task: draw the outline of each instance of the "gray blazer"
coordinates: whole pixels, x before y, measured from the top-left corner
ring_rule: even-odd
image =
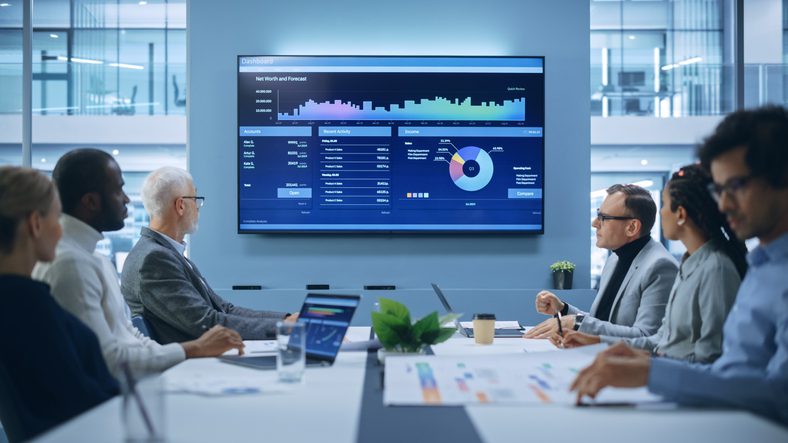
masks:
[[[594,318],[602,295],[614,272],[618,259],[617,254],[612,254],[608,257],[602,272],[599,289],[590,311],[584,319],[579,330],[588,334],[612,336],[626,338],[649,336],[657,332],[662,323],[668,298],[678,270],[677,262],[661,244],[651,239],[636,256],[622,282],[611,309],[610,318],[602,319]],[[568,309],[570,314],[583,313],[571,304]]]
[[[648,337],[632,338],[625,340],[632,346],[672,358],[704,363],[713,363],[722,353],[723,325],[734,302],[741,282],[739,274],[733,262],[716,241],[709,241],[691,255],[684,256],[666,308],[666,313],[660,328],[655,335]],[[612,344],[622,339],[603,336],[601,340]]]
[[[124,264],[121,282],[121,291],[134,315],[143,315],[152,328],[157,340],[161,343],[181,342],[196,339],[208,329],[218,324],[235,330],[245,339],[268,339],[275,336],[275,323],[287,314],[282,312],[258,311],[237,307],[224,300],[211,289],[195,265],[180,253],[161,233],[142,227],[141,238],[130,252]]]

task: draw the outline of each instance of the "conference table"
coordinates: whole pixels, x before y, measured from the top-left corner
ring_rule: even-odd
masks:
[[[669,405],[662,407],[580,407],[561,405],[383,406],[382,368],[374,351],[341,351],[332,367],[306,369],[304,383],[295,385],[281,384],[276,379],[276,372],[251,369],[221,362],[212,358],[187,360],[165,372],[166,387],[172,381],[216,379],[242,380],[260,386],[260,393],[234,395],[198,395],[193,393],[169,392],[165,393],[166,433],[168,442],[393,442],[438,442],[581,441],[585,443],[622,441],[663,443],[667,441],[764,442],[788,442],[788,429],[744,411],[679,408]],[[41,436],[36,442],[123,442],[124,436],[121,415],[122,398],[116,397]],[[468,354],[499,355],[523,351],[509,338],[497,338],[491,346],[475,345],[472,340],[457,334],[447,342],[433,347],[437,355],[467,350]],[[352,327],[347,334],[351,342],[366,340],[370,334],[370,327]]]

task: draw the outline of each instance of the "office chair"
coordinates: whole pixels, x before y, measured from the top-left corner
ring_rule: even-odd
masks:
[[[176,77],[175,75],[172,76],[174,95],[174,103],[176,107],[185,107],[186,105],[186,99],[185,97],[181,99],[180,96],[180,89],[177,82]]]
[[[640,115],[642,112],[640,105],[640,99],[636,98],[628,98],[624,100],[625,114],[629,115],[630,114]]]
[[[7,371],[4,363],[0,362],[0,421],[4,425],[0,432],[4,431],[10,442],[21,441],[32,436],[25,433],[22,418],[18,413],[18,408],[24,403],[19,400],[15,385]]]
[[[137,85],[133,85],[132,92],[127,104],[124,99],[119,97],[118,100],[117,106],[114,106],[111,110],[112,113],[118,115],[134,115],[136,112],[136,104],[135,106],[137,90]]]
[[[141,332],[147,337],[155,341],[158,341],[156,337],[155,331],[151,324],[147,321],[143,315],[136,315],[131,318],[132,324]]]

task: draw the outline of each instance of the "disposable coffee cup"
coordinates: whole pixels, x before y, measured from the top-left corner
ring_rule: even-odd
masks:
[[[494,314],[484,313],[478,313],[473,315],[473,329],[475,342],[478,344],[488,345],[493,343],[495,324],[496,318]]]

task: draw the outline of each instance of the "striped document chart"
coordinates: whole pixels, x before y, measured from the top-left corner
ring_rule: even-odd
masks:
[[[562,350],[518,355],[474,356],[389,356],[386,360],[384,404],[389,405],[442,406],[476,404],[575,404],[575,395],[569,392],[569,387],[579,371],[590,363],[599,347],[588,349]],[[650,394],[644,389],[607,389],[598,401],[633,402],[650,402],[659,401],[659,397]]]

